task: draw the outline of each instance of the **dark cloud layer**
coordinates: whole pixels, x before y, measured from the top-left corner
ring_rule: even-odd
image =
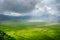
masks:
[[[12,16],[4,15],[0,14],[0,21],[9,20],[27,20],[32,16],[21,16],[15,17],[17,16]]]
[[[56,0],[56,4],[57,2],[59,5],[60,1],[60,0]]]
[[[58,9],[59,12],[60,10],[60,0],[55,0],[56,5],[55,3],[57,9]]]
[[[24,13],[29,12],[33,10],[37,2],[37,0],[0,0],[0,11],[10,11],[15,12]]]

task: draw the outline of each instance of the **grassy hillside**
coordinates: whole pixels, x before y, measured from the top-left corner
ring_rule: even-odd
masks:
[[[58,23],[46,23],[42,22],[44,23],[40,22],[42,23],[36,22],[30,22],[32,23],[24,22],[1,22],[0,25],[0,30],[6,34],[2,37],[4,40],[60,40],[60,24]],[[1,35],[1,31],[0,33]],[[6,37],[6,35],[7,35],[7,36]],[[5,36],[5,37],[4,38],[4,36]],[[1,38],[1,37],[0,36],[0,38]]]

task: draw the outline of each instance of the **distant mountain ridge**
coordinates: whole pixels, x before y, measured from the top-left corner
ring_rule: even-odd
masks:
[[[43,14],[40,16],[28,16],[30,15],[24,16],[11,16],[0,14],[0,21],[9,20],[42,20],[50,22],[60,22],[60,16],[58,16],[47,14]]]
[[[30,16],[12,16],[4,15],[0,14],[0,20],[26,20],[30,18]]]

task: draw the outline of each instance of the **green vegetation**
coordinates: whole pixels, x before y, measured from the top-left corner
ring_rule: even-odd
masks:
[[[0,25],[0,40],[60,40],[60,24],[58,23],[45,23],[43,22],[44,23],[40,22],[42,23],[36,22],[33,23],[32,21],[31,23],[27,22],[10,22],[6,21],[8,22],[1,22]]]

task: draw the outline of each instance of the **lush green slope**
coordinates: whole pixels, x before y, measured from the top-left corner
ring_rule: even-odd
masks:
[[[9,36],[10,36],[11,39],[8,39],[9,37],[7,39],[3,39],[6,40],[60,40],[60,24],[58,23],[45,23],[47,24],[43,23],[21,23],[17,22],[19,23],[15,22],[16,23],[11,22],[7,23],[9,22],[4,22],[6,23],[1,23],[0,26],[0,30],[4,31],[4,33],[5,33]],[[13,38],[14,38],[15,39],[13,39]]]

